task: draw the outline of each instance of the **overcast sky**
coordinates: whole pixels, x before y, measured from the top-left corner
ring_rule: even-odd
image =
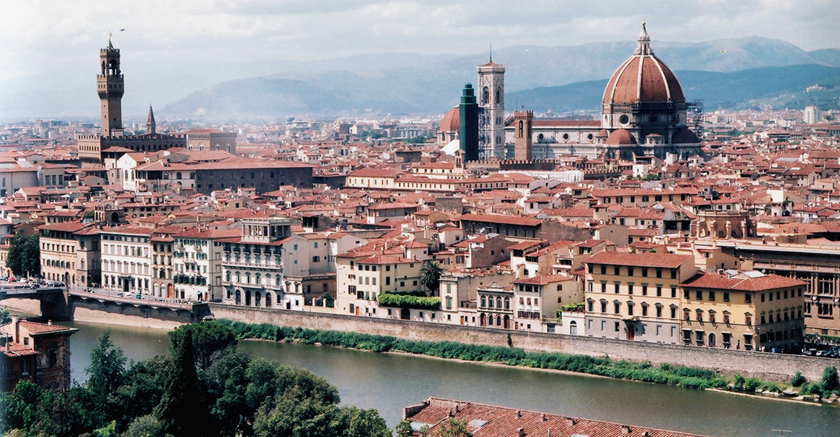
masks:
[[[116,0],[28,1],[6,0],[0,20],[0,86],[26,88],[39,83],[44,87],[90,87],[90,80],[82,79],[96,73],[98,50],[107,43],[109,31],[113,32],[113,43],[123,51],[123,70],[128,74],[160,73],[154,80],[166,80],[166,74],[195,77],[232,78],[272,73],[279,61],[313,60],[368,53],[407,52],[430,54],[471,54],[487,50],[488,46],[540,45],[555,46],[635,39],[641,20],[646,19],[653,40],[697,42],[721,38],[760,36],[784,39],[806,50],[840,47],[837,19],[840,15],[840,2],[831,0],[732,0],[672,1],[520,0],[510,1],[464,0],[381,1],[373,0],[164,0],[120,1]],[[196,85],[208,85],[195,78]]]

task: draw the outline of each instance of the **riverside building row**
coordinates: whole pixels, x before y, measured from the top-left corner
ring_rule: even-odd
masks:
[[[751,271],[698,268],[695,255],[652,251],[628,252],[605,240],[547,242],[535,239],[494,234],[467,236],[461,228],[440,228],[434,238],[364,238],[360,232],[306,232],[288,218],[258,214],[233,220],[220,220],[196,226],[99,226],[70,222],[40,226],[42,255],[45,276],[78,286],[98,288],[136,298],[160,298],[190,301],[218,301],[237,306],[307,311],[575,335],[750,350],[790,347],[803,341],[806,313],[805,292],[807,283],[793,278]],[[429,289],[423,284],[424,265],[431,260],[444,267],[437,289]],[[446,240],[445,234],[460,233],[443,249],[428,242]]]

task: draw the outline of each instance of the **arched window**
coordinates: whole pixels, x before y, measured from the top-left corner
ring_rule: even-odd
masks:
[[[524,136],[523,135],[524,127],[524,121],[520,120],[518,126],[518,132],[517,136],[520,137]]]
[[[176,174],[176,178],[177,180],[181,180],[182,179],[182,175],[181,172],[177,172]]]
[[[569,331],[570,335],[577,335],[577,326],[576,321],[571,321],[569,325]]]
[[[505,297],[504,302],[504,307],[506,310],[510,309],[510,299],[507,297]]]
[[[496,90],[495,95],[495,99],[494,104],[501,104],[502,102],[503,95],[500,87],[497,87]]]
[[[501,309],[502,307],[502,301],[501,297],[496,296],[496,304],[497,308]]]
[[[485,307],[487,303],[486,301],[486,297],[484,296],[482,296],[481,299],[481,307]]]
[[[481,104],[487,104],[489,101],[489,88],[485,86],[482,91],[482,99]]]
[[[494,304],[493,298],[491,296],[488,300],[488,303],[487,307],[489,308],[493,308]]]

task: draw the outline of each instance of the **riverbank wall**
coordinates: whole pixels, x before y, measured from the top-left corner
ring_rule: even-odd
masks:
[[[249,323],[267,323],[279,326],[300,327],[308,329],[341,331],[380,335],[412,340],[449,341],[467,344],[523,348],[527,351],[555,352],[603,357],[616,360],[647,361],[655,365],[663,363],[709,369],[728,376],[740,373],[746,377],[756,377],[764,380],[787,381],[797,370],[810,380],[819,380],[825,367],[839,365],[838,360],[825,358],[796,355],[763,353],[737,350],[630,341],[556,334],[527,332],[423,322],[355,316],[339,314],[321,314],[273,309],[245,308],[219,304],[210,304],[210,309],[214,317]]]

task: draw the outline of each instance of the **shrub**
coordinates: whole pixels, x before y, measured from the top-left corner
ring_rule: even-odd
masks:
[[[734,388],[738,390],[742,390],[746,381],[744,377],[739,373],[740,374],[736,374],[733,382]]]
[[[421,309],[436,310],[440,309],[440,298],[436,297],[415,296],[407,294],[382,293],[376,298],[381,306],[390,307],[406,308]]]
[[[813,383],[806,383],[801,386],[800,391],[800,395],[809,395],[822,396],[822,391],[819,384]]]
[[[831,391],[840,388],[840,381],[836,367],[826,367],[823,372],[821,381],[820,382],[820,387],[822,391]]]
[[[806,381],[806,378],[802,375],[800,371],[796,371],[795,375],[791,377],[790,381],[790,385],[793,387],[799,387],[803,385]]]
[[[745,381],[744,386],[744,390],[750,392],[755,392],[760,386],[761,388],[761,381],[755,378],[750,378]]]
[[[773,393],[781,393],[781,388],[777,385],[773,383],[766,383],[762,385],[761,390],[763,391],[767,391]]]

